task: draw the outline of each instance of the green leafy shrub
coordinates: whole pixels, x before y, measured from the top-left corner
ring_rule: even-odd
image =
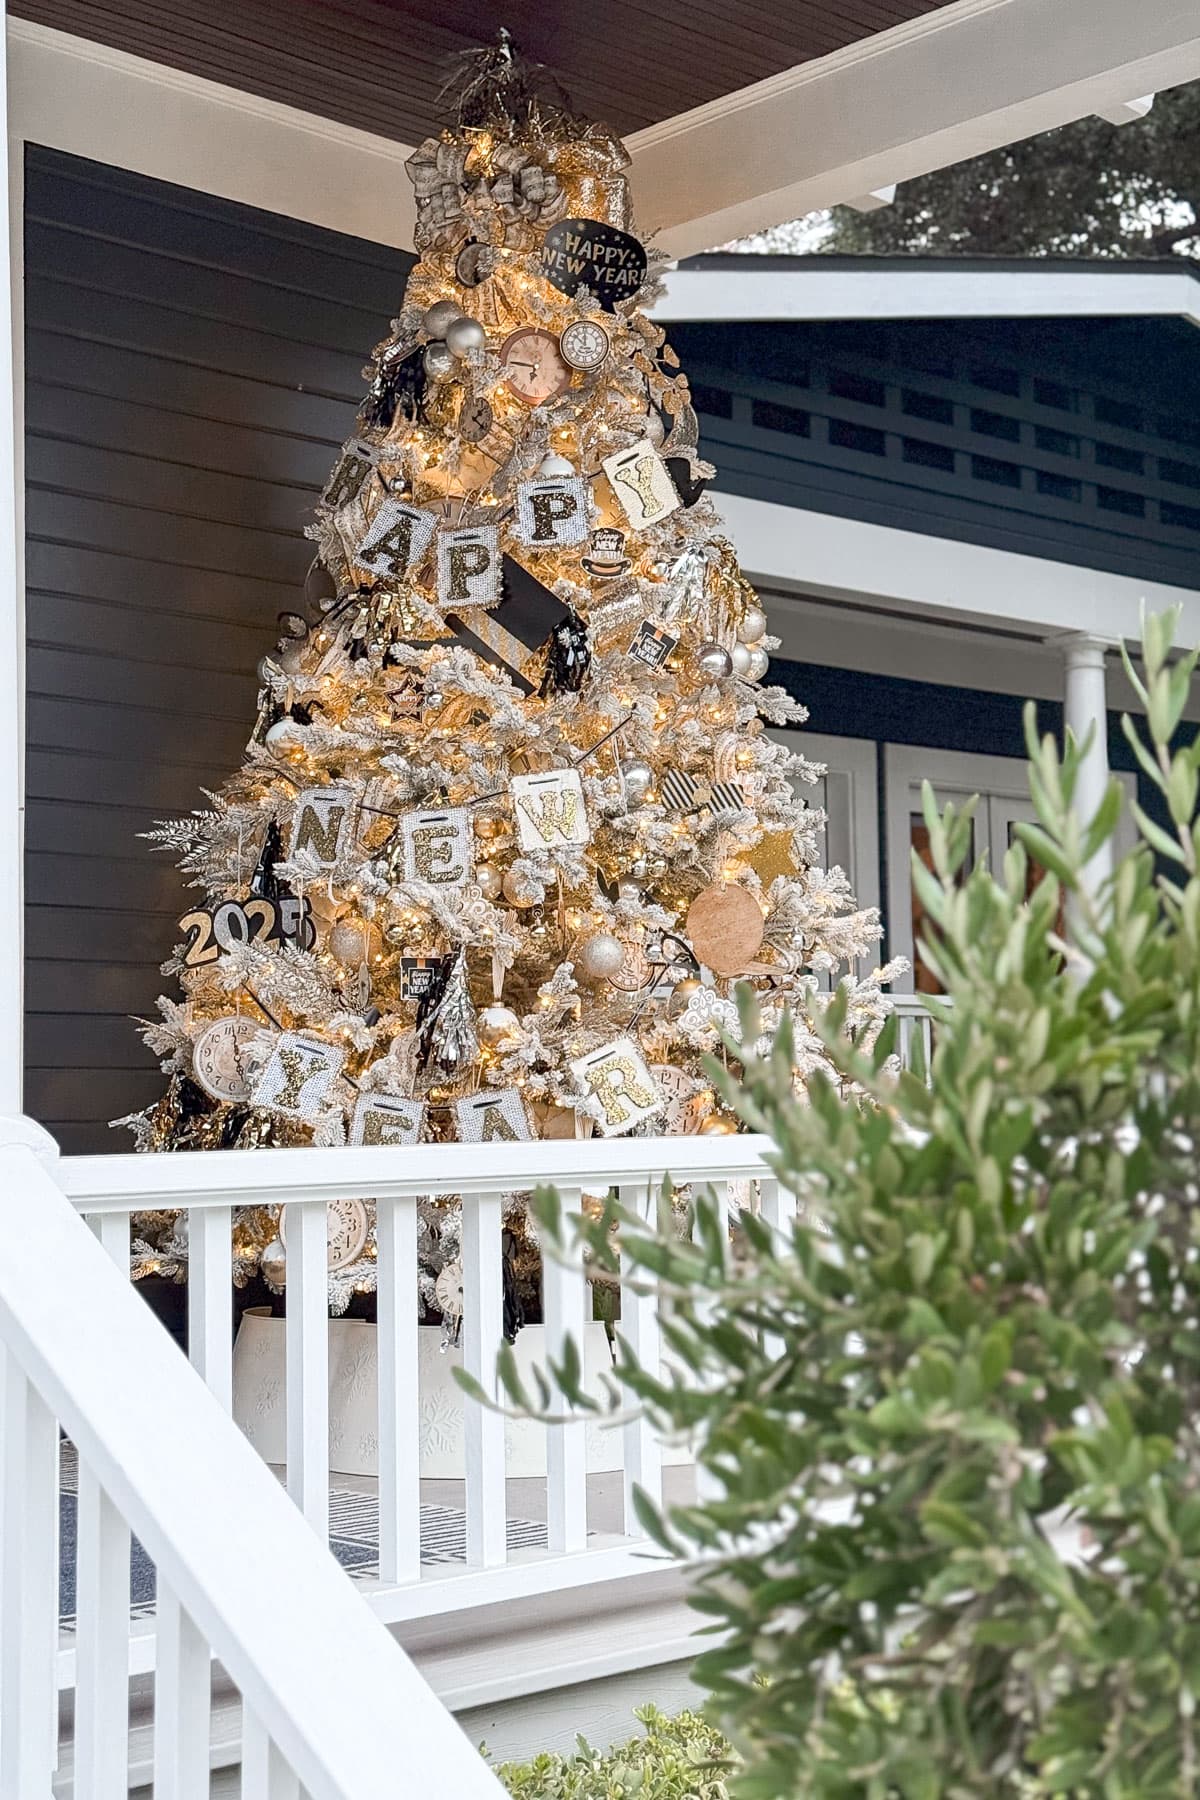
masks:
[[[1136,812],[1141,841],[1097,899],[1082,872],[1114,831],[1120,800],[1114,783],[1095,819],[1081,824],[1071,808],[1080,756],[1027,729],[1036,816],[997,872],[968,871],[971,809],[925,807],[935,868],[913,870],[937,941],[924,949],[952,1004],[936,1003],[932,1069],[896,1074],[891,1030],[872,1047],[847,1040],[837,998],[819,1026],[842,1076],[865,1096],[850,1104],[820,1075],[795,1099],[788,1031],[737,1080],[713,1071],[746,1123],[774,1139],[773,1167],[804,1204],[787,1242],[750,1217],[730,1245],[720,1207],[701,1199],[692,1243],[617,1212],[575,1225],[600,1263],[612,1262],[615,1224],[624,1261],[671,1294],[665,1339],[691,1379],[659,1379],[623,1354],[620,1375],[665,1430],[703,1429],[700,1455],[719,1496],[649,1521],[663,1546],[696,1560],[693,1603],[720,1634],[695,1666],[718,1721],[745,1759],[732,1791],[755,1800],[972,1800],[1010,1794],[1156,1800],[1200,1793],[1200,825],[1196,822],[1200,740],[1172,750],[1197,658],[1168,663],[1174,616],[1147,621],[1143,658],[1149,743],[1125,722],[1144,772],[1162,793],[1169,829]],[[1064,891],[1074,924],[1070,948],[1056,936]],[[557,1201],[541,1197],[544,1231],[558,1229]],[[1028,857],[1049,873],[1026,899]],[[746,996],[743,1040],[757,1036]]]
[[[606,1752],[594,1750],[581,1739],[576,1754],[566,1758],[547,1752],[526,1763],[502,1765],[496,1772],[514,1800],[728,1800],[727,1772],[730,1754],[729,1744],[696,1713],[685,1712],[671,1719],[650,1705],[634,1714],[644,1726],[644,1735]]]

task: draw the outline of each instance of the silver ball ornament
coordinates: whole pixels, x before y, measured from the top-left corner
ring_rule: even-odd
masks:
[[[357,967],[378,955],[381,946],[379,932],[372,922],[346,917],[335,922],[329,933],[328,947],[332,955],[343,965]]]
[[[641,758],[633,758],[622,765],[622,779],[626,802],[638,805],[646,796],[653,784],[654,772],[650,765]]]
[[[423,355],[423,363],[426,374],[431,380],[439,380],[445,378],[455,366],[456,359],[446,345],[438,340],[426,345]]]
[[[641,885],[636,881],[625,877],[618,882],[617,892],[618,900],[633,903],[640,901],[643,896]]]
[[[744,643],[740,641],[733,646],[731,654],[733,674],[743,679],[748,677],[752,664],[752,652],[750,647]]]
[[[721,678],[727,676],[732,672],[733,664],[730,652],[722,645],[713,641],[708,641],[699,645],[695,653],[695,663],[701,672],[713,678]]]
[[[766,614],[759,606],[747,607],[737,628],[737,636],[743,644],[751,645],[756,643],[766,634],[767,624]]]
[[[516,1013],[508,1007],[497,1003],[483,1009],[478,1016],[479,1034],[485,1044],[495,1047],[508,1038],[520,1033],[520,1022]]]
[[[769,656],[760,648],[755,646],[751,648],[751,664],[748,674],[748,679],[760,682],[767,672],[769,665]]]
[[[265,1246],[260,1256],[260,1267],[264,1278],[269,1286],[276,1290],[283,1289],[286,1281],[286,1250],[281,1240],[277,1237]]]
[[[444,338],[450,325],[462,316],[461,308],[453,300],[443,299],[434,303],[425,311],[422,322],[425,331],[431,339],[440,339]]]
[[[485,863],[476,866],[475,876],[476,882],[485,899],[493,902],[502,895],[502,878],[493,864]]]
[[[450,321],[445,330],[444,341],[448,350],[457,358],[465,358],[473,352],[485,349],[487,342],[486,330],[478,320],[462,315]]]
[[[597,931],[582,941],[577,947],[574,958],[576,966],[585,978],[592,981],[598,981],[617,975],[625,960],[625,948],[614,934],[604,931]]]

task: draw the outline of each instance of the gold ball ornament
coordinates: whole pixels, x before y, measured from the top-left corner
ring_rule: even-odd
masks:
[[[697,977],[685,977],[674,986],[668,1008],[668,1015],[673,1018],[679,1016],[686,1008],[692,996],[701,990],[702,984]]]
[[[278,1290],[286,1285],[286,1251],[283,1243],[277,1236],[263,1248],[260,1258],[260,1265],[263,1276],[269,1287]]]
[[[494,865],[487,863],[476,864],[475,876],[476,882],[485,899],[492,901],[499,899],[502,893],[502,879]]]
[[[735,1120],[724,1114],[712,1114],[699,1126],[699,1135],[735,1135],[738,1130],[738,1124]]]
[[[483,1009],[478,1016],[479,1034],[484,1043],[492,1047],[497,1047],[520,1034],[521,1028],[517,1014],[509,1007],[497,1003]]]
[[[531,908],[538,903],[538,895],[527,888],[521,877],[509,869],[502,878],[502,895],[509,904],[519,909]]]

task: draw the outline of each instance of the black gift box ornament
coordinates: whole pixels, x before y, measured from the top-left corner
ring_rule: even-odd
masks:
[[[537,658],[553,634],[579,623],[571,608],[511,556],[504,555],[502,561],[502,600],[494,610],[473,609],[467,614],[447,614],[447,621],[458,641],[485,662],[506,670],[524,695],[533,695],[541,676]]]

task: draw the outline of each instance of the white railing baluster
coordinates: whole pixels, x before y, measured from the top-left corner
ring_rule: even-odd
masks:
[[[662,1450],[656,1431],[639,1408],[623,1428],[624,1472],[624,1530],[629,1537],[645,1536],[633,1506],[633,1488],[640,1487],[655,1504],[662,1504]],[[641,1365],[656,1375],[660,1369],[661,1347],[657,1292],[634,1293],[624,1282],[621,1291],[621,1318],[619,1330]],[[657,1208],[657,1190],[650,1184],[622,1186],[619,1193],[623,1209],[638,1214],[653,1226]]]
[[[765,1177],[759,1181],[760,1202],[759,1208],[762,1219],[780,1236],[782,1253],[790,1242],[791,1229],[796,1215],[795,1195],[774,1177]],[[786,1341],[775,1333],[765,1333],[763,1341],[765,1354],[777,1359],[785,1355]]]
[[[321,1541],[328,1539],[328,1252],[326,1205],[290,1203],[287,1209],[286,1350],[287,1490]]]
[[[3,1423],[3,1488],[0,1497],[0,1800],[49,1800],[51,1774],[57,1763],[58,1716],[56,1670],[59,1606],[58,1532],[58,1428],[52,1414],[10,1354],[5,1357]]]
[[[488,1397],[497,1397],[496,1358],[503,1331],[501,1196],[497,1192],[464,1197],[462,1229],[463,1310],[462,1340],[464,1369],[480,1383]],[[507,1561],[507,1517],[505,1423],[503,1416],[464,1396],[465,1492],[467,1561],[487,1568]]]
[[[228,1206],[192,1209],[189,1214],[188,1295],[188,1351],[190,1360],[225,1409],[232,1409],[232,1209]]]
[[[699,1501],[724,1498],[725,1489],[718,1477],[702,1465],[696,1464],[696,1496]],[[724,1179],[716,1179],[704,1186],[710,1187],[717,1219],[725,1222],[727,1231],[729,1223],[729,1182]],[[709,1292],[702,1292],[694,1303],[698,1322],[706,1323],[712,1319],[717,1310],[717,1301]],[[700,1387],[711,1386],[714,1378],[710,1371],[701,1371],[696,1382]],[[694,1217],[693,1240],[698,1242],[699,1234]]]
[[[157,1579],[154,1717],[154,1800],[209,1800],[210,1762],[211,1662],[207,1644],[160,1572]]]
[[[377,1293],[379,1573],[384,1581],[408,1582],[420,1577],[420,1410],[418,1353],[417,1200],[412,1196],[377,1202]]]
[[[130,1543],[129,1528],[86,1464],[81,1462],[78,1470],[76,1593],[77,1631],[75,1738],[75,1800],[126,1800],[128,1789],[128,1674]]]
[[[300,1790],[297,1778],[287,1765],[284,1757],[250,1709],[243,1705],[242,1772],[241,1800],[300,1800]]]
[[[587,1538],[586,1446],[585,1417],[580,1415],[575,1421],[547,1427],[547,1472],[548,1546],[552,1553],[584,1550]],[[549,1362],[561,1361],[568,1340],[573,1340],[583,1368],[585,1306],[591,1295],[584,1271],[581,1246],[574,1246],[559,1255],[544,1257],[542,1279],[546,1353]],[[577,1213],[582,1205],[580,1190],[565,1189],[560,1193],[565,1214]],[[552,1407],[561,1412],[568,1404],[552,1380]]]

